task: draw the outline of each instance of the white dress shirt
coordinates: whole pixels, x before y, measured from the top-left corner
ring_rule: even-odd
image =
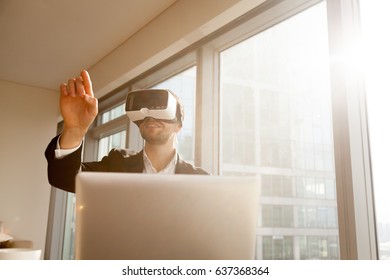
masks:
[[[143,151],[143,155],[144,167],[143,173],[150,174],[160,174],[171,175],[175,174],[175,170],[177,161],[177,154],[176,150],[175,153],[172,159],[163,169],[158,172],[153,166],[146,153],[144,149]]]

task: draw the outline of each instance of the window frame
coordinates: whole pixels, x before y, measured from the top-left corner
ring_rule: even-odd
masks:
[[[328,13],[330,56],[336,58],[331,61],[331,80],[335,159],[336,169],[336,185],[337,199],[339,207],[338,213],[339,219],[340,245],[343,259],[378,259],[378,252],[374,209],[373,190],[371,174],[368,135],[364,80],[363,73],[352,71],[348,64],[348,50],[352,44],[356,44],[359,40],[360,27],[359,0],[327,0]],[[357,135],[361,137],[350,137]]]

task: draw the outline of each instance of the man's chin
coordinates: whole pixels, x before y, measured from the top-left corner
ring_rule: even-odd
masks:
[[[143,138],[147,143],[155,145],[162,145],[166,143],[167,141],[168,140],[164,138],[159,136],[147,135],[142,135]]]

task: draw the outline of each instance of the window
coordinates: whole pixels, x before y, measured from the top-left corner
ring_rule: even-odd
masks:
[[[293,207],[294,206],[288,205],[282,205],[270,204],[272,205],[263,204],[261,207],[262,225],[263,227],[280,228],[287,228],[292,227],[294,226]]]
[[[101,114],[101,124],[103,124],[115,119],[125,114],[125,103],[122,104]]]
[[[293,245],[294,241],[292,236],[263,236],[262,240],[257,239],[258,243],[261,242],[263,245],[263,255],[265,259],[281,260],[285,260],[294,259],[294,249]]]
[[[270,259],[301,258],[300,250],[310,251],[311,255],[304,258],[339,258],[337,241],[332,254],[328,253],[327,239],[337,240],[338,235],[336,219],[335,174],[333,159],[333,145],[327,20],[326,4],[321,3],[306,10],[221,52],[220,58],[221,134],[221,175],[237,174],[262,176],[262,184],[261,210],[262,222],[258,229],[258,241],[266,242],[261,251],[257,250],[257,257],[261,259]],[[299,238],[305,238],[311,242],[299,242]],[[301,229],[317,229],[314,231],[302,231]]]
[[[320,259],[336,259],[339,257],[338,248],[338,240],[336,237],[316,236],[302,236],[298,238],[299,250],[299,257],[301,260]]]
[[[108,154],[111,149],[116,148],[120,149],[121,148],[125,148],[126,146],[126,131],[121,131],[99,139],[98,144],[98,160],[101,160],[104,156]]]

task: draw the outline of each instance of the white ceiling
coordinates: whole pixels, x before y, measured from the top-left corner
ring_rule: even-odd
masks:
[[[0,0],[0,79],[17,83],[49,89],[57,90],[58,86],[68,78],[78,74],[81,69],[88,69],[109,53],[175,2],[177,0],[27,0]]]

